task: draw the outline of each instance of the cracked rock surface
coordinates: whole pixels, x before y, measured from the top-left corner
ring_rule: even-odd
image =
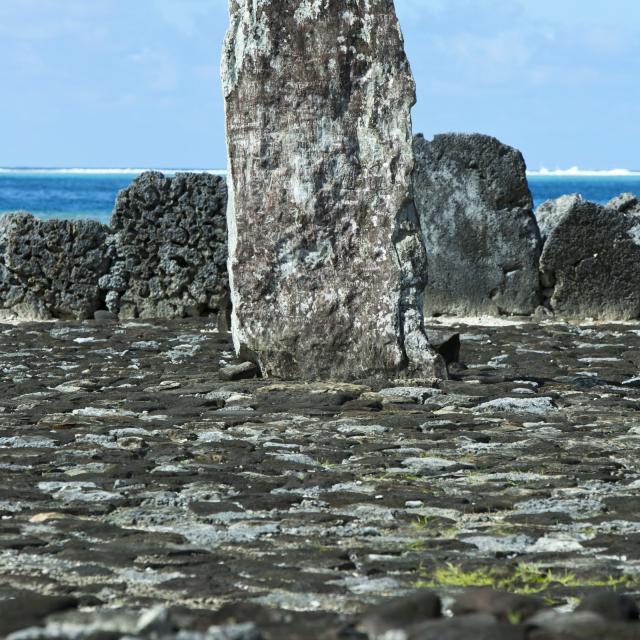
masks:
[[[365,637],[392,623],[363,617],[369,609],[424,587],[441,597],[445,613],[453,609],[457,616],[428,622],[438,609],[434,600],[417,615],[393,605],[390,619],[410,638],[526,638],[531,639],[638,638],[638,623],[619,620],[634,608],[626,601],[599,599],[601,593],[640,594],[640,517],[636,500],[640,486],[640,325],[525,324],[495,328],[439,327],[461,332],[461,360],[447,382],[430,379],[312,383],[257,379],[223,380],[220,372],[234,362],[230,334],[219,333],[209,319],[145,322],[0,325],[0,614],[0,632],[13,640],[91,638],[269,639]],[[466,594],[474,586],[536,597],[560,610],[538,611],[532,602]],[[586,610],[568,614],[582,597],[592,599]]]
[[[640,207],[637,197],[632,194],[622,194],[604,206],[584,200],[581,196],[574,194],[544,203],[537,209],[537,216],[545,242],[540,262],[541,277],[548,306],[558,315],[570,318],[593,318],[603,320],[621,320],[638,318],[640,311]]]
[[[414,138],[415,167],[414,172],[414,194],[428,258],[428,281],[425,292],[425,314],[430,315],[531,315],[540,302],[538,263],[541,247],[540,236],[533,213],[533,201],[527,182],[525,162],[520,152],[489,136],[477,134],[444,134],[427,141],[421,134]]]

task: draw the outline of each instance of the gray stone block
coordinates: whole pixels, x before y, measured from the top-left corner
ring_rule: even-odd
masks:
[[[443,134],[429,141],[419,134],[414,140],[415,164],[414,177],[414,196],[424,239],[428,263],[428,282],[425,292],[425,313],[430,316],[443,315],[494,315],[531,314],[541,301],[538,269],[541,241],[532,210],[533,204],[526,177],[526,167],[521,153],[491,137],[477,134]]]
[[[583,200],[579,195],[572,195],[545,203],[538,209],[539,224],[546,238],[540,262],[541,277],[548,290],[547,304],[556,313],[567,318],[592,318],[602,320],[625,320],[640,317],[640,216],[626,198],[617,199],[612,206],[603,206]]]

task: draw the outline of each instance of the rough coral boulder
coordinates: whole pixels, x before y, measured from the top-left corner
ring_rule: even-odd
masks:
[[[230,203],[228,212],[231,292],[233,303],[233,332],[236,349],[243,356],[257,361],[266,376],[313,378],[382,375],[445,375],[443,361],[429,346],[423,324],[420,295],[423,288],[424,253],[409,189],[413,165],[410,110],[415,101],[415,90],[392,0],[230,0],[230,28],[225,42],[222,71],[226,107]]]
[[[428,282],[425,292],[425,312],[429,315],[472,315],[531,314],[540,302],[538,263],[541,242],[533,213],[533,202],[527,183],[525,162],[520,152],[501,143],[495,138],[477,134],[443,134],[430,141],[419,135],[413,140],[416,163],[414,174],[414,193],[428,257]]]
[[[106,226],[94,221],[41,220],[28,213],[18,212],[0,216],[0,317],[24,319],[89,319],[103,304],[98,280],[108,271],[109,261],[105,246],[108,230]]]
[[[578,194],[570,194],[564,195],[556,199],[547,201],[541,204],[536,211],[536,218],[540,232],[542,241],[544,246],[553,230],[567,217],[574,207],[583,202],[583,198]]]
[[[112,231],[109,242],[113,262],[110,272],[99,281],[105,291],[108,309],[123,318],[184,317],[225,312],[228,302],[226,227],[226,185],[222,178],[206,174],[178,174],[172,178],[157,172],[146,172],[119,194],[111,221]]]
[[[629,197],[621,197],[604,206],[583,200],[579,195],[571,195],[545,203],[538,208],[537,215],[545,241],[540,264],[542,280],[546,288],[547,304],[557,314],[571,318],[592,318],[606,320],[624,320],[638,318],[640,313],[640,209],[631,204]]]
[[[607,203],[607,207],[615,209],[625,213],[629,212],[636,213],[640,213],[640,199],[636,194],[627,192],[615,197]]]

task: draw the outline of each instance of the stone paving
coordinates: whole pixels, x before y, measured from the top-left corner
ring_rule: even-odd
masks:
[[[548,323],[493,327],[445,326],[461,333],[461,363],[451,367],[451,379],[309,384],[256,379],[225,382],[223,368],[234,362],[230,338],[208,319],[111,323],[30,323],[0,327],[0,636],[14,639],[156,637],[212,639],[338,637],[365,607],[425,586],[441,596],[446,611],[465,587],[482,586],[541,597],[547,605],[570,611],[584,595],[605,589],[636,596],[640,593],[640,324],[574,325]]]

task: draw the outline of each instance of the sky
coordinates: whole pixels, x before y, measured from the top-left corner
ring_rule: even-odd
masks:
[[[226,0],[0,0],[0,166],[224,168],[226,164],[222,99],[219,80],[220,50],[228,19]],[[479,132],[493,135],[524,152],[529,168],[640,169],[640,1],[631,0],[395,0],[418,90],[418,102],[413,112],[414,130],[428,136],[447,131]]]

